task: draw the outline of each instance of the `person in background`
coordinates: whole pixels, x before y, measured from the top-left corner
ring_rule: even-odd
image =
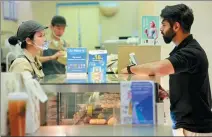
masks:
[[[167,6],[162,10],[161,14],[162,22],[161,31],[163,38],[166,43],[170,43],[172,41],[175,45],[175,47],[167,59],[156,62],[139,65],[133,65],[123,69],[121,73],[132,73],[140,75],[144,75],[161,76],[170,75],[169,84],[170,90],[169,94],[171,106],[170,107],[171,116],[173,123],[173,136],[212,136],[212,128],[211,93],[209,77],[208,71],[209,63],[206,54],[204,50],[197,41],[190,33],[191,27],[194,20],[194,16],[192,11],[189,7],[184,4],[178,4],[171,6]]]
[[[58,54],[58,56],[62,56],[65,54],[61,51],[65,51],[68,46],[69,48],[69,44],[66,41],[61,38],[63,35],[65,31],[66,25],[66,19],[62,16],[56,15],[58,16],[54,16],[51,21],[51,27],[50,25],[51,31],[50,41],[49,44],[48,49],[42,52],[40,57],[40,61],[42,62],[44,74],[46,75],[57,74],[65,74],[66,72],[65,65],[57,61],[57,57],[55,60],[45,60],[46,55],[47,56],[51,56],[55,54]]]
[[[50,38],[47,40],[50,40],[49,43],[48,49],[40,53],[40,61],[42,62],[43,70],[45,75],[61,74],[65,74],[66,72],[66,70],[65,65],[56,60],[58,59],[57,58],[64,55],[63,51],[65,51],[68,46],[69,48],[69,45],[66,41],[61,38],[63,35],[65,31],[67,24],[66,25],[66,20],[63,16],[59,16],[57,15],[52,18],[50,26],[51,33],[50,34]],[[54,96],[49,96],[49,100],[48,105],[50,106],[55,102],[53,101],[57,101],[57,98]],[[55,54],[59,55],[58,56],[56,59],[52,60],[45,60],[45,57],[51,56]],[[60,99],[61,101],[61,97],[60,95]],[[58,94],[60,94],[59,92]]]

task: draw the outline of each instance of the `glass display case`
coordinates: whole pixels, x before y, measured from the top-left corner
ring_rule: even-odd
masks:
[[[88,77],[81,79],[67,79],[66,75],[52,75],[46,76],[39,82],[49,97],[47,104],[47,125],[115,125],[120,124],[120,81],[143,80],[149,80],[154,81],[156,85],[159,83],[160,79],[159,77],[153,77],[130,75],[124,74],[120,75],[112,74],[108,74],[104,76],[106,77],[106,81],[99,81],[89,80]],[[129,107],[129,113],[133,109]],[[158,103],[157,95],[155,98]]]

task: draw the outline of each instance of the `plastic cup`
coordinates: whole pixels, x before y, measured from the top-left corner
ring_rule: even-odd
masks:
[[[26,126],[25,128],[26,122],[26,108],[27,104],[28,96],[26,93],[22,92],[15,92],[13,93],[9,93],[8,98],[8,107],[9,121],[10,135],[13,136],[25,136],[25,134]]]

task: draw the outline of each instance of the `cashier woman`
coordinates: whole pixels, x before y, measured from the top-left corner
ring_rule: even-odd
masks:
[[[12,72],[19,72],[28,71],[32,74],[34,78],[42,78],[44,75],[42,68],[41,62],[39,61],[37,56],[39,52],[44,50],[46,47],[45,29],[49,28],[44,26],[43,26],[37,22],[32,20],[30,20],[22,23],[19,27],[17,31],[17,35],[9,38],[9,42],[11,45],[15,45],[19,43],[22,49],[23,49],[23,53],[13,61],[10,67],[9,71]],[[60,55],[57,54],[54,54],[54,55],[48,57],[50,61],[51,60],[56,58]]]

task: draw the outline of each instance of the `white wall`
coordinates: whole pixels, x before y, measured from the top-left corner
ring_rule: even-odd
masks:
[[[190,2],[186,1],[188,2],[183,2],[185,3],[189,5],[190,5],[193,10],[194,14],[194,22],[192,30],[192,32],[194,36],[199,42],[206,52],[208,57],[209,62],[209,66],[210,84],[212,88],[212,41],[211,43],[212,37],[212,33],[211,35],[212,28],[210,27],[212,23],[211,12],[212,14],[212,1],[208,1],[200,2],[201,1]]]
[[[20,24],[24,21],[28,20],[32,20],[33,18],[31,1],[17,1],[18,5],[18,15],[17,13],[18,17],[18,24]]]

